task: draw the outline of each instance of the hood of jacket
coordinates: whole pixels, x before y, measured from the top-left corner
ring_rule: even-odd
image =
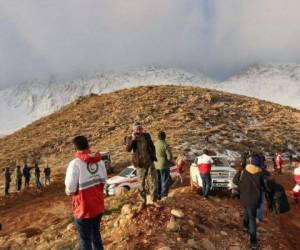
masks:
[[[252,164],[248,164],[245,169],[247,172],[254,175],[260,173],[262,171],[261,168],[256,166]]]
[[[82,151],[78,151],[75,153],[75,157],[76,157],[87,163],[99,163],[97,162],[101,161],[101,156],[99,152],[95,153],[91,153],[91,151],[89,150],[84,150]]]

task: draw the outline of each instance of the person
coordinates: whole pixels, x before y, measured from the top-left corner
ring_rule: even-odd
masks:
[[[18,164],[16,168],[16,189],[19,193],[21,191],[22,185],[22,173],[21,168]]]
[[[126,152],[132,152],[132,163],[137,169],[138,180],[139,186],[139,194],[144,206],[146,206],[147,202],[146,196],[147,198],[146,181],[148,184],[148,189],[150,197],[150,202],[148,203],[156,205],[155,201],[157,181],[156,176],[156,172],[154,162],[157,161],[156,156],[155,147],[149,133],[144,132],[143,127],[138,121],[133,124],[133,132],[131,136],[126,136],[125,138]]]
[[[93,153],[91,152],[87,138],[83,136],[77,136],[72,140],[76,150],[75,157],[68,165],[65,178],[65,188],[66,194],[72,196],[73,212],[75,223],[79,234],[80,242],[80,250],[100,250],[104,250],[100,232],[100,224],[103,212],[104,212],[104,196],[103,189],[107,178],[107,174],[104,162],[101,159],[100,153]]]
[[[277,172],[279,174],[283,173],[282,172],[283,162],[284,164],[283,160],[282,155],[279,150],[276,152],[276,159],[275,157]]]
[[[40,181],[40,169],[37,162],[36,164],[35,162],[35,168],[34,166],[35,174],[35,182],[36,186],[38,189],[42,189],[42,185]]]
[[[156,152],[157,161],[155,162],[155,166],[157,177],[157,194],[156,199],[160,200],[168,196],[168,193],[169,189],[173,182],[170,175],[170,169],[173,165],[172,161],[173,157],[172,156],[172,152],[170,147],[166,142],[166,133],[162,131],[161,130],[158,134],[158,139],[154,144]]]
[[[176,160],[175,162],[176,164],[176,171],[180,174],[182,174],[184,170],[184,167],[186,159],[184,155],[179,155]]]
[[[208,198],[209,192],[211,188],[212,183],[211,174],[210,174],[213,162],[213,159],[208,155],[209,153],[207,149],[203,149],[203,154],[199,157],[197,162],[202,182],[202,184],[203,194],[204,198]]]
[[[4,171],[5,184],[5,188],[4,190],[5,196],[9,195],[9,191],[10,187],[11,177],[10,168],[8,167],[6,167]]]
[[[44,167],[45,182],[45,187],[48,182],[48,185],[50,185],[50,180],[51,170],[48,164],[48,161],[47,164],[45,168]]]
[[[22,173],[23,171],[23,175],[25,180],[25,188],[28,189],[29,189],[31,176],[30,169],[31,171],[32,167],[29,167],[25,161],[24,165]]]
[[[260,167],[261,165],[261,159],[259,155],[253,154],[251,158],[250,164],[247,165],[244,170],[240,171],[234,176],[233,183],[238,186],[240,193],[240,201],[244,209],[244,228],[248,231],[250,235],[250,239],[251,249],[257,249],[256,221],[257,214],[257,210],[260,204],[262,190],[264,189],[264,184],[262,172]]]
[[[297,159],[296,165],[294,171],[294,177],[296,184],[294,188],[293,189],[293,197],[295,202],[298,203],[300,198],[300,159]]]

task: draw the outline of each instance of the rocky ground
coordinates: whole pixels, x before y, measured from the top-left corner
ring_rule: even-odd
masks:
[[[190,188],[188,184],[189,178],[185,173],[185,182],[180,186],[172,189],[168,198],[160,203],[160,207],[149,206],[145,209],[142,208],[136,192],[130,191],[114,197],[107,197],[105,201],[106,205],[106,211],[102,223],[102,236],[106,249],[128,249],[132,250],[143,249],[155,250],[182,249],[190,250],[195,249],[211,250],[226,249],[230,250],[249,249],[247,234],[243,231],[242,222],[242,211],[238,202],[230,199],[223,193],[216,193],[208,200],[203,199],[196,190]],[[0,249],[22,249],[57,250],[78,249],[77,237],[70,210],[70,199],[63,194],[63,186],[59,183],[54,183],[43,193],[33,193],[33,190],[22,195],[1,199],[1,210],[0,215],[3,228],[0,232]],[[300,206],[292,203],[292,209],[288,214],[276,215],[266,211],[265,221],[258,226],[258,233],[260,249],[270,250],[274,249],[300,249],[300,238],[298,237],[300,216]],[[276,178],[289,189],[292,183],[290,175],[286,174]]]

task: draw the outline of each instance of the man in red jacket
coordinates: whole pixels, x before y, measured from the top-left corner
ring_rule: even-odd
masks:
[[[275,158],[276,162],[277,170],[278,174],[281,174],[282,173],[283,159],[281,154],[278,150],[276,153],[276,160]]]
[[[91,153],[87,139],[83,136],[78,136],[73,139],[73,143],[77,151],[75,155],[76,158],[69,163],[66,174],[65,181],[65,189],[67,195],[72,195],[73,212],[80,239],[80,250],[102,250],[103,246],[100,233],[100,225],[102,214],[104,210],[104,197],[103,190],[107,175],[105,165],[103,161],[101,161],[101,155],[98,153]]]
[[[203,153],[199,158],[198,156],[198,167],[200,174],[200,175],[202,182],[202,186],[203,194],[204,198],[208,198],[209,192],[211,188],[212,183],[211,174],[210,174],[213,162],[213,159],[207,154],[209,153],[207,149],[205,149],[204,148]]]

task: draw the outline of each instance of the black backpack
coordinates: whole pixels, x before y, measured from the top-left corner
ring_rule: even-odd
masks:
[[[274,181],[270,186],[271,192],[270,194],[269,192],[270,200],[270,204],[269,206],[271,210],[277,214],[281,213],[285,213],[289,211],[290,210],[290,206],[284,189],[282,185],[279,184]]]

